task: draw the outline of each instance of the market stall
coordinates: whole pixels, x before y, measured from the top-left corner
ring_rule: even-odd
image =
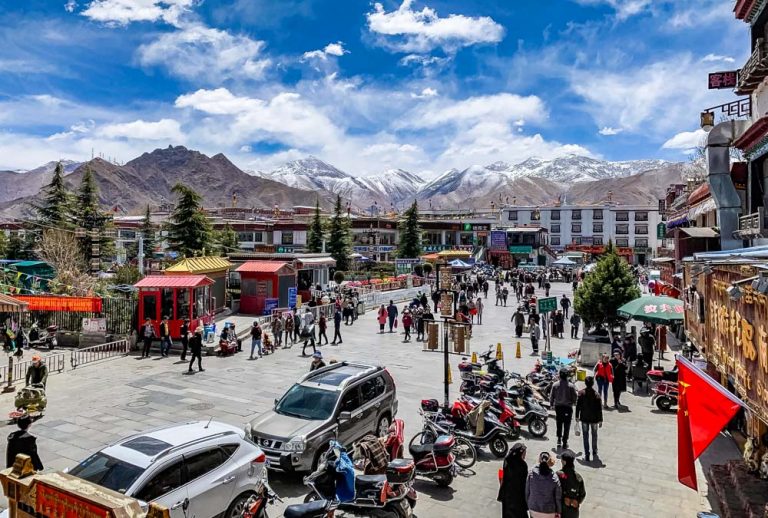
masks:
[[[204,275],[211,279],[214,283],[211,287],[211,295],[213,298],[213,307],[215,312],[219,312],[226,307],[227,301],[226,291],[227,285],[227,274],[232,265],[227,259],[220,257],[194,257],[192,258],[186,258],[165,269],[164,274],[177,276],[182,275]]]
[[[165,315],[169,318],[171,338],[180,338],[180,329],[184,318],[190,318],[192,331],[200,318],[205,323],[211,322],[214,312],[214,302],[211,292],[211,287],[215,281],[204,275],[149,275],[133,285],[139,289],[137,330],[140,330],[146,318],[151,318],[159,337],[159,323]]]
[[[287,262],[265,261],[247,261],[235,270],[240,274],[241,284],[240,313],[255,315],[268,314],[277,307],[284,308],[289,306],[289,289],[296,286],[296,270]]]

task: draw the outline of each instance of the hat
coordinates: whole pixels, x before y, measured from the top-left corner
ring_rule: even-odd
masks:
[[[253,324],[253,326],[258,326],[259,324],[259,322],[258,321],[254,321]]]
[[[317,351],[313,353],[313,358],[322,359],[322,353],[319,351]]]
[[[34,362],[41,361],[41,359],[42,359],[40,355],[37,354],[32,356],[32,361]]]
[[[575,460],[576,456],[576,455],[573,451],[569,449],[564,449],[566,450],[562,451],[560,455],[561,459],[571,460]]]

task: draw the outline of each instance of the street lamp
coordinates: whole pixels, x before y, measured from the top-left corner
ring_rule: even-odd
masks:
[[[707,132],[711,131],[715,124],[715,116],[714,112],[708,111],[703,111],[700,115],[700,125],[703,130]]]

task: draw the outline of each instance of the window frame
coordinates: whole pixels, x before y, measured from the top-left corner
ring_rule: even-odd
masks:
[[[202,477],[223,466],[229,459],[226,453],[219,445],[215,445],[215,446],[189,453],[183,455],[186,475],[187,483],[195,481]],[[217,453],[219,457],[218,462],[215,466],[209,468],[194,477],[191,468],[193,459],[202,455],[212,454]]]
[[[360,393],[361,401],[363,406],[383,396],[386,392],[386,382],[380,374],[363,381],[360,385]],[[374,384],[374,392],[370,400],[364,390],[367,384]],[[378,380],[381,383],[377,383]]]
[[[148,503],[156,500],[172,492],[181,488],[187,483],[186,476],[186,471],[185,460],[183,456],[180,456],[172,462],[170,462],[147,478],[146,482],[142,483],[142,487],[137,491],[133,493],[133,497]],[[179,472],[179,483],[177,486],[156,495],[148,499],[146,494],[142,494],[142,492],[148,489],[153,488],[157,485],[156,478],[163,474],[171,468],[178,466]]]
[[[551,224],[550,229],[552,234],[560,234],[561,232],[561,224],[559,223],[554,223],[556,224]]]
[[[560,221],[561,219],[560,215],[560,211],[561,210],[557,209],[555,210],[551,210],[550,213],[550,220],[553,221]]]
[[[617,224],[616,227],[616,235],[629,235],[629,225],[628,223],[626,224]]]
[[[649,220],[649,215],[648,211],[636,211],[634,214],[634,221],[637,222],[648,222]]]
[[[593,220],[603,220],[603,209],[593,209]]]
[[[629,222],[629,211],[617,211],[616,214],[616,221],[619,222]]]
[[[560,237],[559,235],[557,236],[550,236],[550,245],[555,246],[560,246]]]
[[[571,211],[571,215],[572,221],[581,221],[582,219],[582,210],[580,209],[572,209]]]
[[[634,233],[637,235],[648,235],[649,227],[647,224],[643,224],[639,225],[635,225],[634,229]]]
[[[349,412],[353,413],[360,409],[363,405],[363,399],[361,391],[361,384],[357,383],[359,384],[349,387],[343,391],[339,400],[339,412]],[[345,396],[354,390],[356,392],[357,396],[358,403],[355,409],[351,409],[345,408]]]
[[[571,226],[571,233],[581,233],[582,231],[582,223],[578,222],[580,223],[572,223]]]
[[[597,221],[599,222],[593,222],[593,233],[598,233],[602,234],[604,231],[604,225],[602,221]]]
[[[517,221],[518,219],[518,211],[516,210],[511,210],[509,211],[508,212],[508,221]]]
[[[616,246],[622,248],[627,248],[629,245],[629,241],[628,237],[626,238],[616,238]]]

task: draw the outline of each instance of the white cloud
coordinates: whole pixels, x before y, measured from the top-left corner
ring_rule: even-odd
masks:
[[[410,144],[403,144],[393,142],[389,143],[379,143],[366,146],[362,151],[362,156],[368,157],[377,156],[385,154],[402,154],[421,153],[422,149],[418,146]]]
[[[77,2],[74,0],[68,0],[65,5],[65,10],[69,13],[73,13],[77,6]]]
[[[413,0],[404,0],[396,11],[386,12],[381,2],[374,4],[374,10],[366,15],[369,30],[380,37],[379,43],[387,48],[398,52],[425,53],[439,48],[447,52],[453,52],[461,48],[477,44],[499,43],[504,37],[504,28],[489,17],[470,17],[458,14],[450,14],[446,17],[440,17],[435,10],[425,6],[420,12],[412,9]]]
[[[502,93],[493,95],[471,97],[460,101],[448,100],[433,101],[416,108],[402,123],[405,127],[418,128],[428,128],[450,124],[465,125],[470,123],[488,121],[508,124],[521,119],[541,122],[547,118],[547,108],[541,99],[535,96],[528,96],[524,97],[514,94]]]
[[[81,14],[91,20],[104,23],[108,25],[121,26],[127,25],[133,22],[154,22],[161,21],[176,26],[180,24],[182,16],[194,6],[197,0],[92,0]]]
[[[613,136],[617,135],[623,131],[623,129],[621,128],[616,128],[605,126],[604,127],[600,129],[598,133],[601,135],[606,136]]]
[[[409,54],[400,59],[399,64],[403,66],[417,66],[426,67],[433,66],[439,67],[449,62],[450,58],[415,54]]]
[[[302,58],[306,60],[311,59],[319,59],[326,60],[330,56],[339,57],[349,53],[349,51],[345,49],[342,42],[338,42],[334,43],[330,43],[321,49],[305,52]]]
[[[705,56],[702,60],[704,62],[718,62],[735,63],[735,58],[728,56],[724,56],[711,53]]]
[[[225,31],[198,25],[189,25],[179,30],[164,34],[154,41],[138,48],[138,55],[140,63],[145,66],[159,66],[167,68],[172,74],[190,80],[217,83],[232,78],[261,79],[272,61],[262,55],[264,42],[255,40],[243,35],[233,35]]]
[[[702,145],[707,134],[703,129],[697,129],[699,130],[678,133],[666,141],[662,146],[663,149],[683,150],[685,152]]]
[[[631,17],[642,13],[652,6],[652,0],[576,0],[579,4],[586,5],[607,5],[614,9],[618,20],[625,20]]]
[[[422,89],[420,93],[411,93],[411,97],[417,99],[425,99],[434,97],[438,95],[438,90],[428,87],[423,89]]]
[[[177,143],[182,142],[184,139],[179,122],[172,119],[163,119],[154,122],[150,122],[139,119],[131,122],[125,123],[111,124],[100,127],[97,131],[98,135],[110,139],[117,139],[122,138],[136,140],[156,140],[176,142]]]

